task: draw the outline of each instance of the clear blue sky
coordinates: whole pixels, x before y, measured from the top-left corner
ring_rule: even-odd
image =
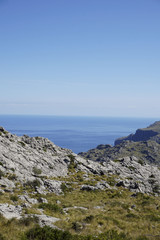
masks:
[[[0,0],[0,81],[1,85],[0,104],[0,114],[27,114],[60,115],[74,115],[150,117],[160,117],[160,0],[42,0]]]

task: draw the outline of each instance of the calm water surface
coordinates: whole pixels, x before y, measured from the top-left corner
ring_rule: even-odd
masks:
[[[155,121],[160,119],[142,118],[122,118],[100,117],[71,117],[49,116],[31,116],[9,115],[0,115],[0,126],[2,126],[7,130],[11,132],[20,136],[25,134],[31,136],[40,136],[45,137],[49,139],[56,144],[62,147],[71,149],[73,152],[77,153],[88,150],[95,147],[100,144],[109,144],[113,145],[116,138],[128,135],[135,132],[137,128],[142,128],[147,126],[151,124]]]

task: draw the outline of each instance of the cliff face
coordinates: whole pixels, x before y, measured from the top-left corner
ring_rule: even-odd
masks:
[[[142,129],[138,129],[135,134],[130,134],[129,136],[117,139],[115,142],[115,146],[105,145],[100,145],[95,148],[83,153],[78,154],[85,158],[94,160],[95,161],[99,161],[101,162],[108,161],[120,158],[127,156],[131,157],[134,156],[138,158],[138,160],[144,163],[147,163],[160,166],[160,122],[155,122],[155,123],[146,128]]]
[[[130,134],[129,136],[116,139],[115,141],[115,145],[117,145],[121,143],[122,141],[126,141],[127,140],[136,142],[143,141],[154,140],[159,143],[160,143],[160,121],[158,121],[148,127],[143,129],[138,129],[135,134]]]

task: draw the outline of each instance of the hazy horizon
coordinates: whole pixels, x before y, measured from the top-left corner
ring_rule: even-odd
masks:
[[[160,121],[160,117],[152,116],[154,117],[147,117],[131,116],[110,116],[98,115],[100,116],[92,115],[62,115],[40,114],[13,114],[7,113],[9,114],[0,114],[0,116],[12,116],[19,117],[17,116],[22,117],[53,117],[57,118],[61,117],[68,118],[100,118],[113,119],[111,118],[116,119],[146,119],[150,120],[148,119],[155,121]]]
[[[159,92],[160,84],[160,70],[159,66],[160,60],[160,2],[156,0],[137,0],[133,1],[123,0],[108,1],[108,0],[93,1],[85,0],[78,1],[70,0],[50,0],[46,1],[38,0],[31,1],[9,0],[0,0],[0,51],[1,55],[0,60],[0,79],[1,84],[0,107],[0,114],[72,116],[117,117],[129,117],[158,118],[160,115],[160,96]]]

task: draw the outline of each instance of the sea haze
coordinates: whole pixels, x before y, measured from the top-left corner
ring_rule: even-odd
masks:
[[[155,121],[160,119],[142,118],[129,118],[95,117],[76,117],[48,116],[10,115],[0,115],[0,125],[12,133],[20,136],[25,134],[31,136],[40,136],[45,137],[49,139],[56,144],[64,148],[68,148],[77,153],[88,150],[95,147],[100,144],[109,144],[113,145],[116,138],[120,137],[125,136],[136,131],[136,129],[145,127],[151,124]]]

